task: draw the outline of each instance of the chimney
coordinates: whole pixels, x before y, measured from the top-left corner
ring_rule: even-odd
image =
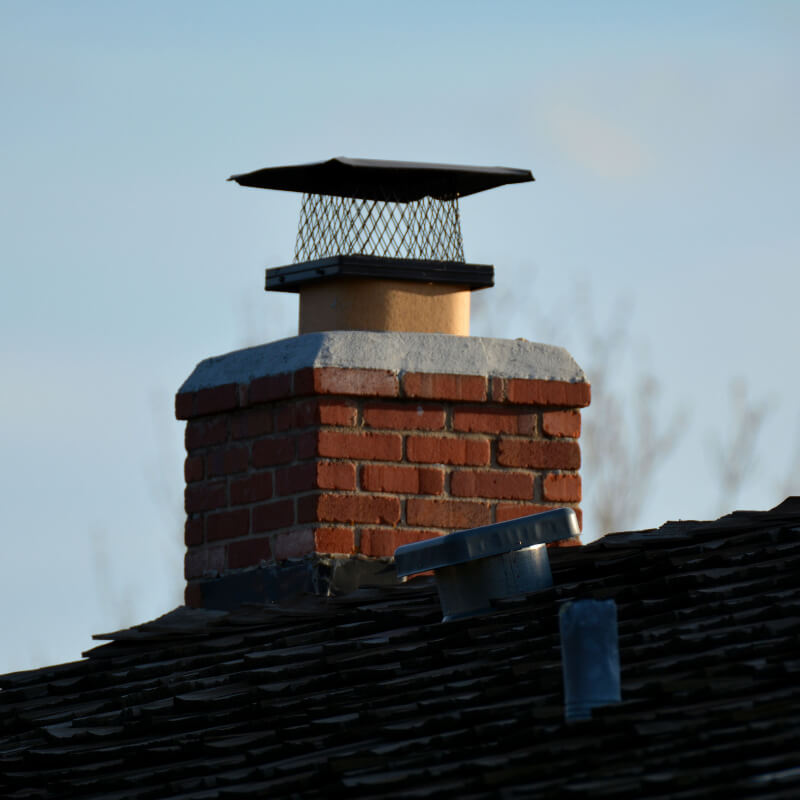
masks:
[[[464,263],[458,198],[501,185],[534,180],[525,170],[337,158],[316,164],[271,168],[232,177],[239,185],[303,192],[294,264],[266,270],[266,291],[290,291],[299,294],[299,336],[201,361],[176,395],[176,416],[186,422],[186,603],[192,607],[229,608],[246,601],[287,603],[300,592],[342,593],[362,585],[398,581],[391,557],[399,546],[568,505],[580,515],[580,409],[589,404],[590,388],[581,369],[563,348],[523,341],[469,337],[470,292],[493,286],[493,266]]]

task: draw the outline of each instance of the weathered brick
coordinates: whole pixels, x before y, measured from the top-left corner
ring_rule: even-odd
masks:
[[[290,436],[274,436],[256,440],[252,446],[251,462],[254,467],[266,467],[289,463],[295,459],[295,439]]]
[[[248,389],[248,399],[250,404],[264,403],[290,396],[292,392],[292,378],[291,374],[281,374],[259,377],[250,382]]]
[[[254,537],[228,543],[228,567],[233,569],[259,565],[263,561],[270,561],[272,553],[268,537]]]
[[[204,537],[204,531],[203,516],[196,517],[187,517],[185,524],[185,543],[187,547],[190,547],[202,544]]]
[[[264,471],[260,472],[254,472],[240,479],[232,480],[230,486],[230,499],[231,505],[242,505],[270,499],[273,494],[273,476],[271,471]]]
[[[357,420],[358,408],[357,402],[343,398],[322,397],[318,398],[302,398],[277,409],[275,415],[275,426],[277,431],[302,429],[320,425],[327,425],[343,427],[351,427],[355,425]]]
[[[199,481],[204,479],[204,460],[203,456],[189,456],[185,459],[184,468],[184,473],[185,481],[188,483]]]
[[[335,554],[351,554],[355,552],[355,538],[354,529],[349,527],[321,527],[314,530],[314,545],[316,553]]]
[[[189,484],[185,489],[185,509],[187,513],[195,513],[224,507],[227,503],[225,481],[209,482]]]
[[[461,407],[453,411],[453,427],[455,431],[474,432],[481,432],[493,434],[501,434],[536,435],[536,415],[531,412],[507,408],[483,408],[472,406]]]
[[[279,561],[295,558],[300,558],[314,551],[315,543],[312,528],[303,527],[275,535],[272,540],[272,550],[275,559]]]
[[[398,430],[441,430],[445,427],[446,413],[442,405],[429,404],[389,403],[368,403],[364,409],[364,422],[367,426],[375,428],[386,428]]]
[[[364,465],[361,469],[360,477],[362,489],[372,492],[380,492],[420,494],[443,494],[445,474],[444,469],[404,466]]]
[[[231,432],[232,438],[237,439],[251,438],[271,433],[273,429],[273,412],[271,407],[262,406],[241,411],[231,417]]]
[[[456,465],[489,465],[491,452],[489,438],[466,438],[427,436],[408,436],[406,443],[406,451],[408,460],[413,462],[451,464]]]
[[[452,473],[450,480],[450,490],[452,495],[462,497],[480,497],[506,499],[533,500],[534,479],[532,474],[500,470],[485,470],[481,471],[467,470],[462,470]]]
[[[400,546],[432,538],[440,534],[426,530],[390,528],[371,528],[361,530],[359,551],[364,555],[372,557],[393,557],[395,550]]]
[[[210,573],[214,575],[225,568],[225,552],[223,546],[206,547],[192,548],[186,552],[184,562],[184,575],[187,580],[199,578]]]
[[[489,396],[492,402],[503,403],[507,401],[507,379],[501,377],[493,376],[490,380],[490,389]]]
[[[573,410],[560,411],[544,412],[542,415],[542,427],[545,434],[554,437],[579,438],[581,430],[581,416],[579,411]]]
[[[298,511],[301,522],[334,522],[395,525],[399,522],[401,514],[400,500],[396,497],[378,496],[322,494],[300,499]]]
[[[365,460],[398,461],[402,459],[402,438],[401,434],[375,433],[353,433],[323,430],[317,434],[317,447],[319,455],[328,458],[349,458]]]
[[[223,443],[228,439],[228,416],[219,416],[208,419],[191,420],[187,424],[185,432],[185,446],[187,451],[193,451],[198,449]]]
[[[424,398],[438,400],[467,401],[485,401],[487,396],[488,381],[486,377],[450,374],[408,372],[403,375],[402,382],[405,395],[414,398]]]
[[[560,381],[535,380],[511,378],[506,382],[506,393],[508,402],[518,404],[549,406],[560,406],[583,407],[589,405],[591,396],[590,385],[586,383],[573,383]]]
[[[518,503],[499,503],[496,507],[495,514],[496,522],[501,522],[547,511],[552,510],[552,506],[548,506]]]
[[[409,498],[406,502],[406,520],[409,525],[434,527],[455,530],[485,525],[491,523],[491,510],[488,502],[472,502],[441,499]]]
[[[497,461],[501,466],[524,467],[538,469],[579,469],[581,461],[579,444],[574,441],[545,441],[537,440],[533,441],[501,438],[498,447]]]
[[[243,472],[247,469],[248,465],[249,454],[247,446],[243,445],[237,445],[220,449],[216,449],[209,453],[206,458],[206,466],[209,477],[215,477]]]
[[[543,495],[545,500],[560,502],[577,502],[581,500],[582,489],[580,476],[576,474],[555,474],[551,473],[544,476],[543,483]]]
[[[332,394],[377,397],[396,397],[398,393],[398,377],[388,370],[329,367],[315,367],[298,370],[294,376],[294,390],[296,394]]]
[[[254,533],[258,533],[291,526],[295,523],[294,500],[288,499],[284,500],[277,500],[253,506],[252,517],[252,529]]]
[[[250,531],[250,512],[247,508],[224,511],[220,513],[210,514],[206,516],[206,541],[216,541],[222,539],[236,538],[248,535]]]

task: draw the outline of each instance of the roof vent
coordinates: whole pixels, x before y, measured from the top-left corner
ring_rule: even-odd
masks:
[[[617,611],[614,599],[602,600],[580,600],[564,604],[559,611],[559,625],[560,629],[565,700],[565,714],[567,722],[591,719],[593,708],[620,702],[621,698]]]
[[[492,525],[451,533],[436,538],[399,547],[395,552],[395,566],[399,577],[433,570],[436,581],[445,622],[490,612],[492,600],[539,591],[553,585],[546,547],[547,543],[579,536],[579,528],[575,512],[569,508],[561,508]]]
[[[241,186],[300,192],[303,196],[293,264],[266,270],[266,290],[300,293],[300,333],[338,329],[393,330],[469,334],[469,292],[494,285],[493,266],[465,263],[458,198],[506,184],[533,181],[530,171],[517,169],[358,159],[340,157],[317,163],[266,168],[230,177]]]

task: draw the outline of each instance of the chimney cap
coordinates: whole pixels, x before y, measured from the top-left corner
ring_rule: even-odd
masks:
[[[296,165],[270,167],[231,176],[228,180],[243,186],[381,201],[406,203],[416,201],[427,196],[440,200],[450,200],[508,184],[534,181],[530,170],[501,167],[490,167],[337,157],[325,161]]]
[[[401,546],[395,552],[395,565],[398,576],[402,577],[431,570],[436,570],[477,560],[501,555],[533,546],[580,536],[576,513],[572,508],[559,508],[553,510],[476,528],[449,533],[439,537]]]

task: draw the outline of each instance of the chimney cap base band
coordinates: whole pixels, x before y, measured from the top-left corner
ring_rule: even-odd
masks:
[[[401,546],[395,552],[395,566],[398,576],[402,577],[431,570],[436,570],[490,557],[497,556],[539,544],[544,544],[579,536],[579,527],[576,514],[572,508],[559,508],[548,511],[495,524],[451,533],[435,538]]]
[[[492,287],[494,283],[494,267],[490,265],[410,259],[399,259],[355,254],[351,255],[339,255],[266,269],[265,291],[297,292],[309,284],[344,278],[364,278],[458,285],[474,290]]]
[[[508,184],[534,181],[530,170],[501,167],[491,167],[337,157],[325,161],[296,165],[271,167],[231,176],[228,180],[249,187],[348,197],[388,202],[411,202],[427,196],[442,200],[449,200]]]

